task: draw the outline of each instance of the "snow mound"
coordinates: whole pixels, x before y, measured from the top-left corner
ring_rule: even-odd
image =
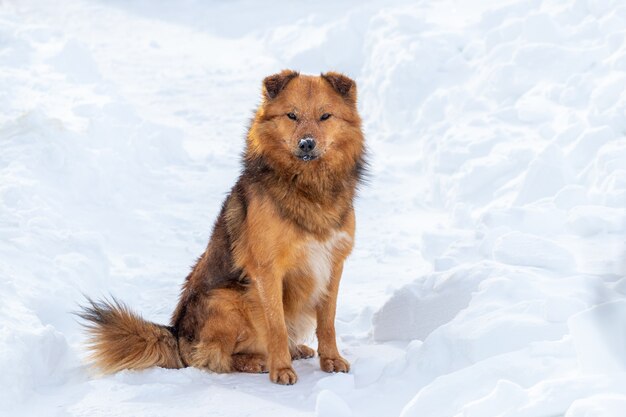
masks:
[[[550,240],[537,236],[514,231],[504,234],[497,239],[493,246],[493,258],[500,262],[515,265],[523,265],[532,266],[560,271],[569,272],[576,269],[575,258],[571,252],[561,246]]]
[[[350,417],[353,415],[347,404],[336,394],[328,390],[323,390],[318,394],[316,402],[316,410],[315,417]]]
[[[624,354],[626,350],[626,300],[619,300],[598,305],[577,314],[569,318],[568,323],[572,337],[578,355],[580,367],[586,372],[593,373],[626,373],[626,358]]]
[[[428,179],[420,190],[421,200],[450,212],[448,228],[440,225],[422,235],[422,251],[435,269],[396,291],[374,315],[371,333],[374,340],[421,340],[420,348],[406,352],[404,378],[415,381],[416,394],[403,410],[401,416],[482,416],[579,415],[595,409],[611,414],[614,405],[601,406],[594,393],[613,392],[615,408],[620,404],[624,374],[623,292],[613,283],[626,274],[624,155],[624,107],[623,71],[614,64],[625,52],[621,42],[625,33],[616,22],[626,22],[625,9],[614,2],[589,3],[575,2],[552,7],[546,2],[515,2],[485,12],[478,22],[465,28],[466,37],[434,27],[411,33],[404,32],[405,26],[424,27],[424,18],[416,13],[386,12],[384,37],[370,42],[373,58],[362,75],[375,90],[369,90],[370,129],[387,133],[376,138],[394,151],[399,159],[410,153],[415,173]],[[404,60],[382,52],[383,48],[415,51]],[[616,375],[601,383],[595,375]],[[553,388],[562,391],[559,395],[549,393]],[[407,106],[409,96],[417,106]],[[373,100],[382,93],[387,100]]]

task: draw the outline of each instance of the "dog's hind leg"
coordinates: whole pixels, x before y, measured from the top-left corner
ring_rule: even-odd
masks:
[[[191,347],[189,357],[187,361],[189,365],[200,368],[205,368],[216,373],[226,373],[236,371],[236,367],[240,362],[234,363],[233,358],[242,334],[247,333],[245,321],[239,309],[239,298],[237,292],[226,290],[218,290],[211,294],[205,307],[204,322],[201,329],[196,335],[196,340]]]
[[[228,373],[234,371],[232,357],[236,340],[236,335],[224,333],[216,333],[204,338],[194,346],[189,365],[200,368],[205,368],[211,371],[219,373]]]
[[[240,372],[253,373],[267,373],[268,369],[266,363],[266,359],[264,355],[248,353],[239,353],[232,355],[232,368],[236,371]]]
[[[290,353],[293,361],[294,360],[307,359],[315,356],[315,350],[303,344],[300,344],[290,348]]]

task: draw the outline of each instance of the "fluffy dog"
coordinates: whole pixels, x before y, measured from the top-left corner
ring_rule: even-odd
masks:
[[[281,384],[292,384],[298,381],[291,360],[315,356],[314,350],[300,343],[315,327],[321,369],[327,372],[349,372],[350,365],[337,350],[334,322],[338,289],[344,262],[352,249],[355,230],[354,196],[364,171],[364,141],[357,106],[356,86],[353,80],[339,73],[330,72],[317,76],[301,75],[295,71],[285,70],[263,80],[263,98],[248,131],[241,175],[224,202],[207,247],[186,279],[170,326],[159,325],[144,320],[117,301],[91,301],[79,314],[85,320],[90,336],[91,358],[103,372],[110,373],[125,369],[142,369],[154,366],[173,368],[192,366],[219,372],[269,372],[270,381]]]

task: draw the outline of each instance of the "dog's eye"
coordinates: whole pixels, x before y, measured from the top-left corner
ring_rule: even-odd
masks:
[[[295,113],[291,112],[289,112],[288,114],[287,112],[287,117],[292,120],[297,120],[297,117]]]
[[[320,118],[321,121],[324,121],[330,118],[331,116],[332,115],[328,113],[324,113]]]

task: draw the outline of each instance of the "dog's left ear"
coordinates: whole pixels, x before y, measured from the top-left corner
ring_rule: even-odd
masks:
[[[279,73],[266,77],[263,82],[264,92],[265,97],[270,100],[275,98],[286,86],[291,80],[299,75],[299,73],[295,71],[291,70],[284,70]]]
[[[356,84],[353,80],[346,76],[340,73],[334,72],[321,73],[321,77],[325,79],[343,98],[356,103]]]

